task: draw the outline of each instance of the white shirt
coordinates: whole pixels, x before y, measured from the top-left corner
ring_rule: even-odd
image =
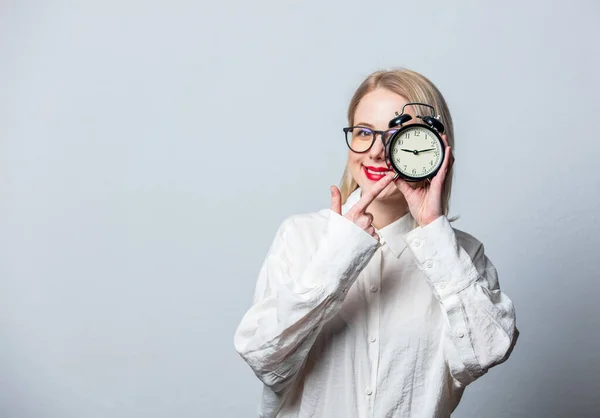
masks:
[[[343,216],[327,209],[316,213],[291,216],[281,224],[259,273],[253,304],[242,319],[234,336],[235,348],[264,384],[259,416],[294,418],[380,418],[449,417],[458,404],[465,387],[494,366],[506,360],[518,336],[512,302],[499,288],[496,270],[484,253],[483,245],[470,235],[452,228],[445,215],[424,227],[414,227],[414,220],[410,214],[379,230],[380,242]],[[343,207],[343,214],[361,197],[358,188]]]

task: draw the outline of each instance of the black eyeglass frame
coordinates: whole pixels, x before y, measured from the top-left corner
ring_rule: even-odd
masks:
[[[350,150],[356,153],[363,153],[367,152],[371,149],[377,138],[377,135],[379,135],[385,148],[392,136],[401,128],[395,128],[389,129],[385,131],[377,130],[361,125],[345,127],[344,126],[343,131],[345,134],[345,141],[347,145]],[[349,142],[348,133],[352,130],[358,128],[370,131],[373,133],[373,139],[371,143],[368,148],[363,151],[356,151],[350,146],[351,138]],[[385,139],[385,134],[390,134],[386,143]]]

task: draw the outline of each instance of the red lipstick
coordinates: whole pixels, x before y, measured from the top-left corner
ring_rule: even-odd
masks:
[[[379,167],[367,166],[363,166],[363,170],[365,174],[366,177],[370,180],[374,181],[378,181],[384,177],[389,170],[387,167]]]

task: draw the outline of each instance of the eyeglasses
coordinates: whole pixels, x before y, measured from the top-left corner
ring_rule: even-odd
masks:
[[[375,142],[377,135],[379,135],[382,139],[384,146],[387,144],[393,135],[399,129],[390,129],[385,131],[381,131],[361,126],[352,126],[343,128],[347,145],[353,152],[360,153],[367,152]]]

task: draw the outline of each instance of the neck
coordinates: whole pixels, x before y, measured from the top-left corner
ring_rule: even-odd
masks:
[[[395,196],[384,199],[376,199],[368,207],[367,211],[373,215],[373,226],[377,229],[383,228],[401,218],[409,212],[408,206],[404,198],[400,193],[400,196]]]

